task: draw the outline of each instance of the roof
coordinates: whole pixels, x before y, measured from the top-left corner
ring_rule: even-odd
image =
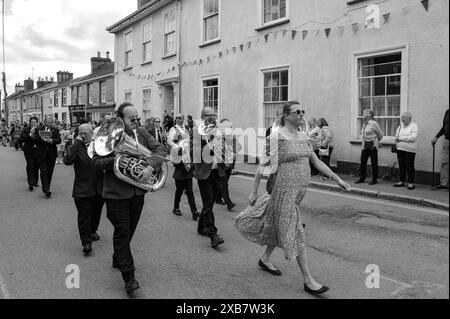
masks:
[[[106,30],[111,33],[117,33],[121,31],[127,27],[139,21],[149,15],[157,11],[175,0],[153,0],[143,6],[126,17],[114,24],[107,28]]]
[[[25,93],[27,92],[24,91],[19,91],[7,96],[7,99],[12,99],[20,96],[24,94]]]
[[[108,76],[109,75],[114,74],[114,62],[112,62],[100,66],[94,72],[82,77],[77,78],[70,81],[70,83],[65,82],[65,85],[69,84],[70,85],[75,85],[80,83],[87,82],[90,80],[104,76]]]

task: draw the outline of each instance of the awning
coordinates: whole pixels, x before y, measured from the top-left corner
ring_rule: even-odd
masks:
[[[86,108],[86,112],[89,113],[99,113],[114,112],[115,108],[115,103],[113,104],[98,106],[89,106]]]

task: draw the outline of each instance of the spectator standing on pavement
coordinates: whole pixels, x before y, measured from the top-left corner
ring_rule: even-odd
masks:
[[[330,161],[331,157],[334,147],[334,135],[327,121],[323,118],[319,118],[318,125],[321,130],[320,137],[320,146],[319,150],[320,160],[326,164],[330,169]],[[322,175],[321,180],[328,180],[331,178]]]
[[[318,122],[316,118],[312,117],[309,121],[309,128],[307,132],[310,142],[312,146],[313,150],[317,157],[319,157],[320,139],[321,129],[318,125]],[[311,175],[315,176],[319,174],[318,170],[316,169],[314,165],[310,161]]]
[[[369,183],[369,185],[373,185],[377,183],[378,175],[378,154],[379,142],[383,139],[383,134],[379,125],[376,121],[373,120],[374,116],[374,112],[371,110],[365,110],[363,114],[363,126],[361,130],[362,142],[361,158],[360,171],[360,178],[354,184],[364,183],[366,177],[367,167],[367,162],[369,157],[371,158],[372,174],[372,179]]]
[[[22,130],[19,142],[21,144],[21,148],[23,149],[26,162],[26,167],[27,179],[30,191],[34,191],[34,187],[38,187],[38,174],[39,172],[37,159],[36,155],[37,147],[36,142],[34,138],[34,133],[36,132],[38,125],[38,117],[31,117],[29,121],[30,121],[30,126],[27,126]]]
[[[415,189],[414,181],[415,177],[415,168],[414,164],[417,147],[416,143],[418,134],[418,127],[416,123],[412,122],[412,115],[408,112],[402,113],[401,120],[402,124],[397,128],[395,141],[397,149],[397,153],[400,175],[400,180],[393,187],[400,187],[405,186],[406,181],[408,184],[408,190],[412,190]]]
[[[443,125],[441,129],[435,137],[431,140],[432,145],[435,145],[437,141],[440,137],[444,135],[444,139],[442,147],[441,162],[440,181],[439,185],[433,187],[433,190],[440,190],[449,189],[449,109],[447,109],[443,120]]]

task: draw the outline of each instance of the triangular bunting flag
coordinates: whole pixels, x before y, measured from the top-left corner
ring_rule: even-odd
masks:
[[[141,75],[139,75],[138,78],[139,80],[141,77]]]
[[[159,72],[158,74],[157,72],[157,76],[161,75],[161,72]]]
[[[387,14],[383,14],[383,18],[384,20],[383,24],[386,24],[388,21],[390,17],[390,13],[385,13]]]
[[[192,65],[196,65],[197,64],[197,60],[194,60],[192,64]]]
[[[233,54],[234,53],[236,53],[236,47],[232,47]]]
[[[260,42],[260,38],[257,38],[256,43],[257,44]]]
[[[302,35],[303,41],[305,39],[308,33],[308,30],[304,30],[302,31]]]
[[[344,32],[344,26],[338,26],[338,31],[339,35],[342,35]]]
[[[220,50],[220,52],[218,54],[219,59],[221,59],[223,54]]]
[[[242,52],[244,48],[244,45],[242,44],[239,45],[241,52]]]
[[[265,34],[267,35],[264,35],[265,42],[267,43],[269,35],[270,34]]]
[[[210,57],[207,57],[206,60],[207,63],[210,63]]]
[[[296,30],[292,30],[292,34],[291,32],[292,36],[292,40],[294,40],[296,36],[297,32]]]
[[[422,0],[421,2],[427,12],[428,12],[429,2],[429,0]]]
[[[325,29],[324,30],[327,38],[329,36],[330,32],[331,29],[329,28],[327,28]]]
[[[199,59],[199,65],[201,65],[203,63],[202,59]]]
[[[247,49],[250,49],[252,45],[252,42],[251,41],[247,43]]]
[[[355,23],[353,23],[352,26],[353,32],[356,33],[357,32],[359,27],[359,23],[357,22]]]
[[[283,37],[285,37],[287,32],[287,30],[283,29],[282,32]]]

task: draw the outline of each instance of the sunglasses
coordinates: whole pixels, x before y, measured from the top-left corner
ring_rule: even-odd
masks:
[[[155,121],[155,123],[161,123],[161,121]]]
[[[130,119],[130,121],[131,123],[138,122],[142,119],[138,118],[132,118],[134,119]]]
[[[289,112],[292,113],[297,113],[297,115],[303,115],[307,112],[304,110],[297,110]]]
[[[184,119],[181,117],[176,117],[176,119]]]

